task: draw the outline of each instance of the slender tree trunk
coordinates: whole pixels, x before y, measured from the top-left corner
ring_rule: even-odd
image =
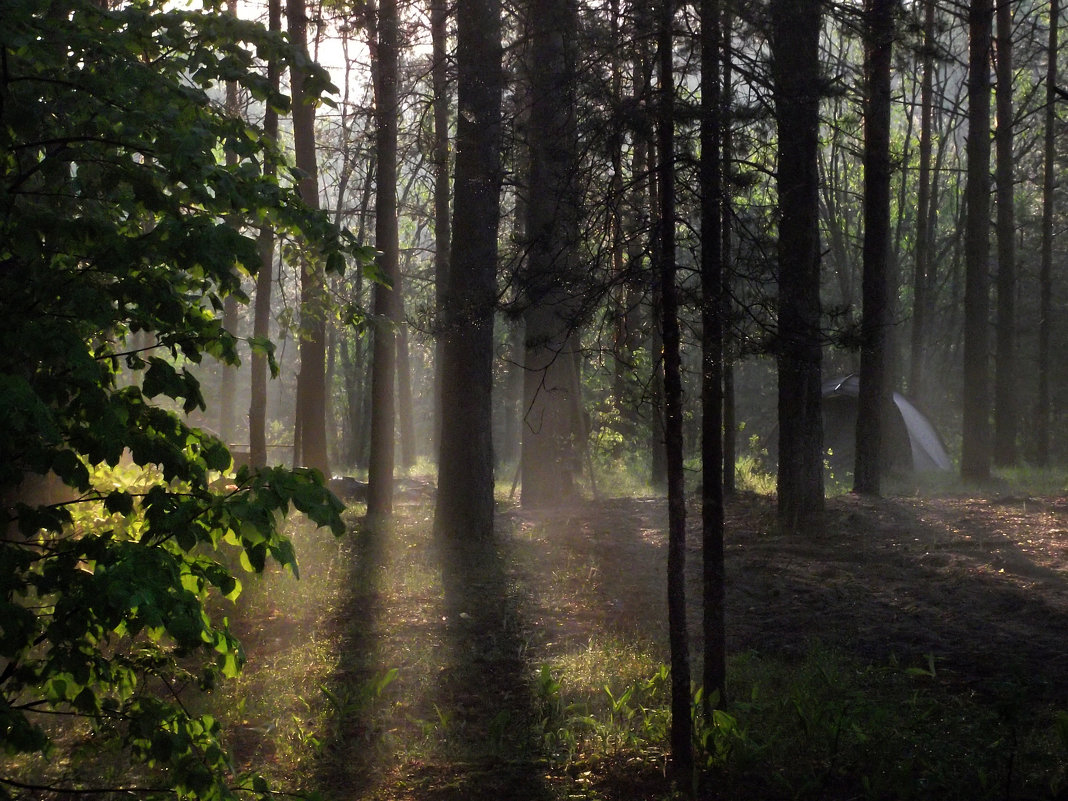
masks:
[[[399,30],[397,0],[379,0],[372,65],[375,92],[376,162],[375,236],[379,257],[379,269],[390,285],[375,284],[373,292],[374,323],[371,392],[371,445],[368,478],[367,514],[370,521],[379,521],[392,514],[396,416],[395,391],[397,349],[395,327],[399,322],[400,289],[398,256],[399,242],[397,215],[398,64]]]
[[[330,476],[326,429],[325,338],[325,290],[322,267],[306,258],[301,258],[301,313],[300,368],[298,379],[295,441],[301,446],[294,457],[300,464],[317,469],[325,476]],[[296,166],[304,173],[298,184],[300,194],[305,203],[314,208],[319,208],[317,159],[315,149],[315,103],[305,92],[305,74],[299,66],[293,65],[290,70],[291,80],[293,131]],[[307,18],[305,0],[288,0],[286,9],[290,39],[307,56]]]
[[[924,33],[920,102],[921,110],[916,218],[916,241],[914,255],[912,323],[911,333],[909,389],[913,397],[919,400],[925,396],[924,375],[925,371],[924,356],[929,300],[927,289],[933,243],[933,233],[931,224],[931,181],[933,82],[934,74],[935,12],[936,0],[925,0],[923,29]]]
[[[512,323],[508,331],[508,357],[505,387],[505,397],[502,404],[504,411],[503,442],[499,444],[498,464],[514,464],[519,460],[522,432],[523,404],[525,372],[523,362],[525,354],[525,341],[524,328],[521,320]]]
[[[667,490],[669,481],[665,444],[666,440],[664,394],[664,345],[661,321],[663,316],[661,282],[654,277],[650,309],[653,323],[650,327],[649,354],[652,365],[649,392],[652,411],[650,418],[650,485],[658,490]],[[657,232],[663,224],[658,206],[660,197],[659,176],[655,172],[650,172],[649,190],[652,230]],[[661,260],[658,250],[660,243],[654,243],[654,270]]]
[[[722,130],[721,143],[721,241],[720,252],[722,285],[721,326],[723,333],[723,494],[730,498],[736,490],[737,434],[734,371],[734,341],[728,330],[733,313],[732,290],[732,241],[733,227],[731,201],[732,193],[731,183],[733,142],[731,115],[733,99],[732,80],[733,69],[731,39],[734,25],[732,3],[721,3],[723,17],[721,26],[722,90],[719,104]]]
[[[709,715],[714,707],[726,705],[726,662],[723,476],[723,327],[722,204],[723,189],[721,153],[721,113],[722,97],[720,89],[721,10],[719,0],[701,0],[701,147],[700,180],[702,246],[701,252],[702,318],[702,537],[704,654],[703,677],[705,708]]]
[[[990,64],[993,0],[972,0],[969,10],[969,37],[967,172],[965,240],[964,361],[961,475],[965,480],[985,481],[990,476],[989,296],[990,120]]]
[[[250,467],[264,467],[267,463],[266,432],[268,361],[263,348],[270,335],[271,294],[274,269],[274,240],[273,227],[265,224],[259,231],[258,244],[260,256],[260,269],[256,277],[253,325],[253,337],[256,344],[252,351],[250,368],[249,455]],[[271,142],[278,139],[278,113],[267,103],[264,121],[264,134]],[[270,0],[268,8],[269,29],[274,32],[281,32],[281,0]],[[270,59],[267,66],[268,82],[276,92],[279,87],[279,67],[275,59]],[[274,168],[266,168],[268,177],[273,177]]]
[[[690,703],[690,671],[685,588],[686,517],[683,453],[681,364],[675,256],[675,165],[673,40],[674,0],[660,0],[658,26],[658,66],[659,80],[657,134],[658,144],[659,230],[658,267],[661,301],[661,324],[663,336],[665,448],[667,460],[669,529],[667,577],[668,612],[672,687],[671,694],[671,761],[673,777],[685,794],[691,795],[694,768]]]
[[[862,344],[856,438],[854,492],[879,495],[884,462],[883,447],[884,421],[889,419],[890,390],[887,379],[889,364],[889,330],[893,320],[889,287],[890,213],[890,182],[891,61],[896,0],[866,0],[865,9],[867,20],[865,69],[867,89],[865,101],[864,139],[864,207]]]
[[[500,186],[501,102],[503,85],[500,0],[457,0],[458,120],[455,165],[455,200],[454,233],[443,316],[443,348],[442,379],[444,414],[442,421],[435,527],[436,534],[452,539],[490,539],[493,534],[493,460],[492,437],[493,329],[495,305]]]
[[[447,283],[451,228],[450,214],[449,141],[449,116],[450,96],[448,74],[447,36],[449,14],[447,0],[431,0],[432,68],[434,138],[433,157],[434,191],[434,236],[435,244],[434,267],[436,311],[441,316]],[[439,337],[435,344],[435,384],[433,434],[435,447],[439,444],[442,414],[442,387],[443,339]]]
[[[823,4],[809,0],[772,0],[772,66],[778,137],[778,194],[779,216],[778,259],[779,272],[778,403],[779,430],[778,509],[781,526],[787,532],[815,532],[821,527],[824,508],[821,393],[820,271],[818,173],[820,76],[818,47]]]
[[[1048,466],[1050,446],[1050,347],[1052,323],[1052,282],[1055,191],[1056,183],[1056,110],[1058,69],[1057,65],[1060,16],[1060,0],[1050,0],[1047,58],[1042,223],[1040,277],[1040,299],[1037,365],[1038,375],[1038,396],[1035,415],[1036,461],[1041,466]]]
[[[408,472],[415,464],[417,456],[416,450],[413,405],[413,393],[411,377],[411,364],[409,346],[409,332],[407,323],[401,323],[397,333],[397,368],[398,420],[400,432],[401,468]]]
[[[221,364],[222,370],[219,397],[219,435],[223,442],[230,444],[236,442],[235,409],[236,386],[238,373],[236,365]],[[223,328],[235,336],[238,334],[239,314],[239,304],[236,296],[228,294],[224,300],[223,317]],[[227,115],[237,118],[240,114],[236,81],[227,81],[226,85],[225,106]],[[227,149],[225,159],[228,167],[234,167],[238,162],[238,154],[231,149]],[[227,14],[237,17],[237,0],[227,0]]]
[[[998,268],[997,273],[997,316],[995,362],[995,402],[994,463],[1002,467],[1015,465],[1017,457],[1016,448],[1018,409],[1015,364],[1016,315],[1015,296],[1017,288],[1015,242],[1016,231],[1015,214],[1013,148],[1014,144],[1012,6],[1008,0],[1001,0],[996,5],[996,153],[997,241]]]

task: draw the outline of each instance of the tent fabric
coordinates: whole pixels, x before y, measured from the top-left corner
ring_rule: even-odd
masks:
[[[940,435],[927,417],[900,393],[893,392],[893,402],[900,416],[890,422],[890,429],[885,435],[891,468],[925,471],[952,471],[953,465]],[[854,374],[825,381],[822,388],[824,415],[824,447],[831,451],[831,460],[851,470],[855,451],[855,439],[857,407],[859,396],[859,377]]]

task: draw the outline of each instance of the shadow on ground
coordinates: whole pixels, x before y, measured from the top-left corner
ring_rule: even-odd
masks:
[[[532,693],[532,670],[527,660],[531,637],[526,616],[529,603],[509,566],[513,565],[506,538],[500,536],[497,542],[450,541],[437,543],[444,593],[445,660],[438,677],[436,705],[445,722],[446,749],[452,756],[447,781],[439,773],[420,797],[432,801],[451,799],[549,799],[537,734],[538,712]]]
[[[331,798],[360,798],[374,786],[386,749],[382,742],[383,724],[376,716],[377,689],[385,674],[379,660],[379,643],[381,619],[384,613],[382,575],[385,562],[385,533],[367,529],[357,531],[353,568],[350,580],[351,592],[340,607],[336,629],[341,635],[338,665],[325,690],[330,693],[332,730],[323,745],[316,784]]]

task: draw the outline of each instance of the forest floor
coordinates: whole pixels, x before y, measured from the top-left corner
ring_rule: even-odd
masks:
[[[387,535],[362,534],[341,544],[331,567],[318,569],[336,586],[316,608],[275,597],[275,613],[239,623],[251,669],[277,674],[287,647],[320,652],[321,691],[329,698],[316,718],[312,687],[295,688],[306,708],[293,714],[316,753],[297,770],[280,763],[300,759],[300,749],[269,747],[251,723],[233,745],[246,764],[275,760],[282,775],[307,777],[327,799],[647,799],[671,797],[657,736],[666,724],[655,676],[668,657],[665,592],[666,506],[662,499],[631,498],[591,501],[539,514],[508,506],[499,512],[497,546],[441,548],[428,537],[431,489],[414,488],[403,503],[397,526]],[[1007,495],[867,498],[845,495],[829,499],[825,531],[813,538],[777,534],[773,499],[742,493],[727,505],[726,620],[730,665],[729,696],[740,719],[757,707],[757,681],[793,696],[790,712],[808,740],[826,735],[818,785],[733,776],[735,791],[707,790],[708,797],[877,798],[1063,797],[1065,754],[1051,756],[1058,710],[1068,709],[1068,498]],[[688,561],[691,646],[698,679],[701,644],[699,509],[691,509]],[[752,773],[784,771],[768,740],[743,731]],[[906,711],[856,712],[873,685],[887,678],[894,686],[884,703]],[[792,673],[821,675],[821,701],[809,710],[807,690],[783,690]],[[928,735],[934,741],[954,740],[956,766],[939,779],[938,745],[916,745]],[[875,784],[864,763],[885,757]],[[1024,751],[1033,746],[1044,755],[1029,769]],[[899,728],[908,743],[886,744]],[[1007,752],[1001,767],[980,764]],[[982,793],[957,777],[962,768]],[[981,718],[959,729],[976,709]]]

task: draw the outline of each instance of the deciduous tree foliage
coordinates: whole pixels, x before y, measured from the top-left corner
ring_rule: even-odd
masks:
[[[197,382],[188,369],[206,354],[235,362],[235,340],[218,319],[226,296],[240,296],[240,276],[261,266],[254,233],[260,223],[297,237],[332,270],[342,269],[346,249],[365,262],[368,254],[299,200],[280,152],[261,132],[222,111],[210,97],[228,79],[275,109],[288,104],[255,69],[255,57],[301,64],[310,94],[327,87],[326,75],[278,37],[231,16],[138,0],[111,12],[89,2],[27,2],[5,2],[0,37],[0,344],[0,622],[0,745],[7,754],[46,753],[53,746],[40,716],[52,713],[85,717],[102,735],[114,733],[132,761],[144,763],[145,785],[171,797],[229,798],[238,788],[264,790],[262,782],[233,776],[215,722],[151,691],[184,678],[207,686],[240,668],[242,650],[230,631],[205,610],[210,594],[235,597],[240,588],[224,552],[232,549],[248,570],[262,570],[269,556],[296,571],[294,549],[279,527],[280,514],[294,506],[340,534],[339,505],[312,470],[240,470],[224,491],[212,487],[231,461],[224,443],[184,422],[181,414],[205,405]],[[0,773],[0,796],[41,791],[16,784],[23,778]],[[256,339],[253,349],[269,352],[268,343]],[[290,180],[275,180],[269,164]]]

